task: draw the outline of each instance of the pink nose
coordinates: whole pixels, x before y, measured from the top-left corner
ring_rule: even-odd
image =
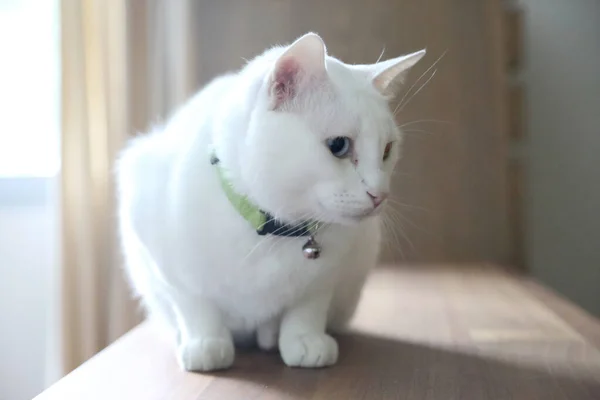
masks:
[[[371,199],[375,208],[376,208],[387,198],[388,194],[386,193],[381,193],[377,195],[374,194],[368,191],[367,192],[367,193]]]

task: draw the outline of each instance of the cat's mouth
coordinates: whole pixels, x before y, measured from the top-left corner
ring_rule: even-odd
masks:
[[[355,212],[351,212],[346,210],[341,210],[337,209],[333,210],[325,206],[319,202],[319,205],[322,210],[319,214],[323,215],[323,222],[336,223],[343,225],[354,225],[372,217],[379,215],[382,209],[383,204],[378,207],[361,210]]]

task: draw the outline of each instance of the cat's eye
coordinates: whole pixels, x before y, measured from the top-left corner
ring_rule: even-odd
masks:
[[[384,150],[383,157],[383,159],[384,161],[388,159],[392,148],[392,142],[389,142],[386,146]]]
[[[348,156],[350,152],[351,148],[351,139],[347,137],[339,136],[340,137],[329,138],[326,142],[328,148],[333,155],[338,158],[344,158]]]

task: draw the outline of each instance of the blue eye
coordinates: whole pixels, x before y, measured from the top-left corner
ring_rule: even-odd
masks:
[[[326,141],[327,146],[333,155],[338,158],[344,158],[349,155],[351,148],[351,139],[347,137],[341,137],[330,138]]]

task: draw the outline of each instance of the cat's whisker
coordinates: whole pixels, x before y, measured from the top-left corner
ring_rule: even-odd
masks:
[[[243,262],[248,259],[253,252],[265,242],[266,242],[268,238],[264,237],[248,252],[242,261]],[[282,208],[278,209],[272,216],[271,218],[264,222],[270,222],[278,219],[274,216],[278,214],[283,210],[283,206]],[[284,227],[281,227],[274,231],[274,233],[276,233]]]
[[[392,204],[407,208],[413,209],[426,212],[430,212],[432,211],[424,207],[412,205],[405,203],[402,202],[392,197],[388,197],[388,201]]]
[[[264,236],[259,239],[259,241],[250,251],[244,258],[244,261],[248,259],[250,256],[252,254],[260,247],[265,244],[270,242],[275,242],[282,239],[284,237],[280,236],[274,236],[268,235],[270,236]],[[276,230],[275,229],[274,234],[275,234],[283,228],[280,228]],[[270,247],[269,252],[271,249]],[[274,238],[276,239],[271,239]]]
[[[421,119],[419,120],[409,121],[409,122],[396,126],[400,129],[404,129],[402,128],[413,125],[419,123],[428,123],[426,122],[432,123],[436,123],[452,125],[452,122],[448,121],[432,119]]]
[[[303,214],[297,223],[292,225],[292,230],[289,235],[292,235],[296,233],[305,228],[304,224],[306,220],[311,220],[309,219],[314,218],[314,214],[311,212]],[[267,251],[269,254],[274,247],[274,246],[286,238],[289,239],[289,237],[283,236],[279,236],[271,245]],[[275,234],[279,232],[283,229],[288,228],[284,226],[279,228],[272,233]]]
[[[388,250],[390,250],[387,233],[388,231],[387,221],[384,215],[382,215],[381,218],[381,224],[380,229],[387,234],[382,235],[382,238],[381,243],[386,245]]]
[[[441,59],[446,55],[447,51],[448,50],[445,50],[436,61],[419,76],[411,86],[400,101],[399,100],[398,104],[394,110],[393,115],[395,116],[397,111],[399,107],[401,107],[404,101],[421,79],[432,69],[436,66]]]
[[[411,91],[419,81],[423,75],[415,82],[394,109],[393,114],[395,116],[410,102],[412,98],[417,95],[430,80],[436,75],[437,69],[433,71],[430,77],[426,79],[425,83],[422,84],[415,92],[411,93]]]
[[[435,133],[430,131],[419,129],[408,129],[406,130],[402,130],[402,133],[424,133],[432,135]]]
[[[380,54],[375,63],[375,64],[379,62],[382,58],[385,52],[385,48],[384,46]]]
[[[389,208],[389,211],[392,211],[389,215],[393,222],[394,222],[394,226],[398,228],[399,232],[406,242],[410,245],[414,252],[415,248],[412,242],[406,233],[402,224],[402,220],[398,218],[398,214],[395,213],[393,208]]]
[[[395,223],[389,214],[386,217],[384,214],[384,218],[388,217],[387,218],[388,223],[389,221],[388,228],[388,232],[392,235],[388,235],[389,239],[390,237],[390,243],[393,235],[393,239],[394,241],[393,246],[390,246],[391,251],[398,250],[399,250],[402,258],[404,259],[406,258],[404,252],[402,244],[397,234],[396,229],[394,229],[395,225]],[[389,241],[388,244],[389,245]]]
[[[383,235],[382,236],[382,243],[386,243],[384,244],[386,245],[388,250],[392,250],[392,248],[390,244],[390,236],[386,233],[390,232],[390,229],[387,223],[387,219],[385,215],[382,215],[381,220],[381,228],[385,234]]]
[[[241,263],[245,262],[254,252],[257,248],[261,246],[266,240],[268,238],[264,237],[266,238],[261,239],[245,256],[242,260]]]
[[[391,236],[386,233],[391,233],[391,228],[388,223],[388,217],[386,216],[384,212],[381,217],[382,228],[386,234],[386,235],[382,235],[383,241],[388,247],[388,249],[392,249],[391,244],[390,246],[391,240]]]
[[[276,245],[280,244],[283,240],[288,239],[290,239],[283,236],[273,236],[273,239],[271,240],[271,244],[265,253],[268,254],[269,254],[275,249],[276,251]]]
[[[430,233],[429,232],[412,221],[407,217],[400,212],[401,211],[394,208],[395,207],[390,207],[390,211],[398,218],[402,221],[407,223],[412,227],[417,230],[428,235],[430,235]]]
[[[436,74],[438,69],[434,70],[430,77],[420,86],[418,90],[413,93],[404,103],[399,106],[399,109],[397,106],[397,111],[394,111],[394,116],[405,108],[415,96],[419,94],[423,89],[432,79]]]
[[[267,241],[267,237],[263,237],[263,238],[259,240],[257,244],[248,252],[242,260],[242,263],[246,261],[257,249],[259,247],[265,242]],[[273,218],[272,218],[267,221],[268,222],[275,219]]]
[[[277,251],[277,246],[283,242],[283,241],[291,239],[290,237],[282,236],[276,236],[272,241],[271,246],[266,250],[266,254],[270,254],[273,251]]]

